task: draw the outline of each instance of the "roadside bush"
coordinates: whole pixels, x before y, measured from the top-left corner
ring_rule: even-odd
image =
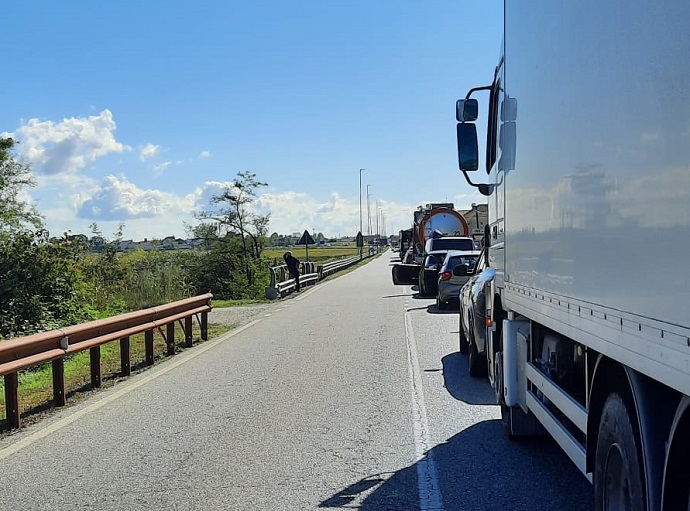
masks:
[[[193,292],[189,268],[192,257],[188,251],[138,251],[122,255],[119,261],[123,274],[117,294],[123,301],[129,310],[137,310],[178,300],[191,296]]]
[[[88,320],[95,316],[94,311],[87,306],[84,298],[87,291],[78,263],[84,251],[84,247],[65,238],[48,240],[46,231],[33,232],[27,230],[10,234],[0,233],[0,334],[3,338],[16,337]]]
[[[212,240],[205,249],[195,250],[189,260],[190,281],[193,285],[193,294],[199,294],[209,292],[213,293],[214,298],[231,300],[248,299],[260,299],[264,297],[265,287],[269,281],[268,263],[259,259],[253,259],[245,260],[240,241],[237,237],[227,236],[226,238]]]

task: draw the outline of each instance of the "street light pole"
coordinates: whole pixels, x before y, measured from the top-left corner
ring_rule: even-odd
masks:
[[[371,235],[371,225],[370,204],[370,195],[369,190],[370,184],[367,184],[367,195],[366,193],[367,199],[367,221],[368,227],[367,231],[368,239]]]
[[[359,171],[359,232],[362,233],[362,177],[362,173],[365,169],[360,168]],[[361,260],[362,255],[362,251],[363,247],[358,247],[360,248],[359,252]]]

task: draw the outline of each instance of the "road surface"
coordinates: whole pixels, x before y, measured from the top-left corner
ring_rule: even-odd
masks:
[[[0,501],[5,508],[59,510],[161,509],[190,510],[299,510],[330,508],[374,510],[584,510],[592,508],[592,487],[548,437],[511,443],[502,436],[498,409],[488,382],[468,377],[465,356],[457,353],[458,314],[437,310],[433,299],[418,299],[413,287],[392,285],[388,260],[394,255],[387,253],[350,273],[292,296],[266,309],[257,320],[98,393],[78,405],[57,411],[41,422],[0,440]]]

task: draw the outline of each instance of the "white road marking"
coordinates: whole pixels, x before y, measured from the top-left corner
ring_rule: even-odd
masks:
[[[411,322],[411,316],[408,312],[404,313],[407,347],[408,366],[412,399],[413,424],[420,511],[443,511],[443,500],[440,487],[437,468],[430,440],[429,429],[424,399],[423,390],[416,343]]]

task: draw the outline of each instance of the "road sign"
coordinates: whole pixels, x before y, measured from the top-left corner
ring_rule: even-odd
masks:
[[[313,238],[307,230],[305,230],[301,237],[297,242],[296,244],[299,245],[312,245],[316,244]]]
[[[296,244],[299,245],[305,244],[306,258],[306,260],[309,261],[308,250],[308,245],[312,245],[316,244],[313,238],[307,230],[305,230],[301,237]]]
[[[364,246],[363,240],[363,236],[361,232],[358,232],[356,238],[356,246],[361,248],[362,247]]]

